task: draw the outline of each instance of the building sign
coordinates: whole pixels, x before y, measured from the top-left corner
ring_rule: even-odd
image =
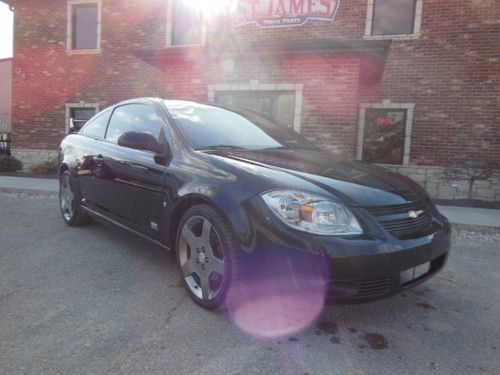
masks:
[[[337,11],[339,4],[339,0],[238,0],[238,3],[235,18],[235,26],[241,26],[254,23],[262,27],[276,27],[297,26],[302,25],[310,19],[327,20],[333,20]]]

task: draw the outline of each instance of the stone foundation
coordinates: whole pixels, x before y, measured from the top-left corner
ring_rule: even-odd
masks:
[[[433,198],[446,199],[467,199],[469,185],[469,181],[445,181],[441,176],[443,169],[442,167],[411,166],[390,166],[384,165],[385,167],[405,175],[411,178],[425,188]],[[500,173],[497,173],[496,176],[489,181],[475,181],[473,188],[473,199],[488,201],[500,201]]]
[[[13,148],[11,151],[12,155],[18,159],[23,162],[23,170],[28,171],[34,166],[43,162],[59,158],[58,157],[58,150],[33,149],[27,149]]]

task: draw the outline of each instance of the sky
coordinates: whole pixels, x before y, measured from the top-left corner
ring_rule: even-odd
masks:
[[[0,59],[12,57],[13,49],[13,14],[10,10],[8,5],[1,1],[0,2]]]

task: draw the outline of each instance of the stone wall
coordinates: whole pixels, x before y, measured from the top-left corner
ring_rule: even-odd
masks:
[[[53,160],[58,158],[58,150],[38,149],[29,149],[17,148],[12,150],[12,155],[23,162],[23,170],[29,171],[31,167],[46,161]]]
[[[433,198],[446,199],[466,199],[468,194],[469,186],[469,181],[445,181],[442,177],[443,168],[430,166],[388,166],[384,166],[405,175],[411,178],[425,188]],[[488,201],[500,201],[500,171],[497,171],[496,176],[489,181],[476,181],[473,186],[473,199]]]

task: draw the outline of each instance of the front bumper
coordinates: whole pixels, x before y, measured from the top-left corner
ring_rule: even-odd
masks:
[[[447,220],[436,211],[436,225],[433,233],[417,238],[402,240],[396,239],[379,227],[367,230],[363,236],[346,238],[312,235],[291,229],[277,220],[264,204],[257,200],[252,200],[244,209],[249,233],[239,233],[243,256],[243,274],[252,279],[261,280],[265,277],[279,277],[291,279],[295,288],[298,281],[319,280],[323,288],[327,302],[354,303],[365,302],[387,297],[412,287],[430,278],[442,269],[446,263],[450,249],[451,228]],[[412,278],[403,277],[402,273],[427,263],[428,269]]]

